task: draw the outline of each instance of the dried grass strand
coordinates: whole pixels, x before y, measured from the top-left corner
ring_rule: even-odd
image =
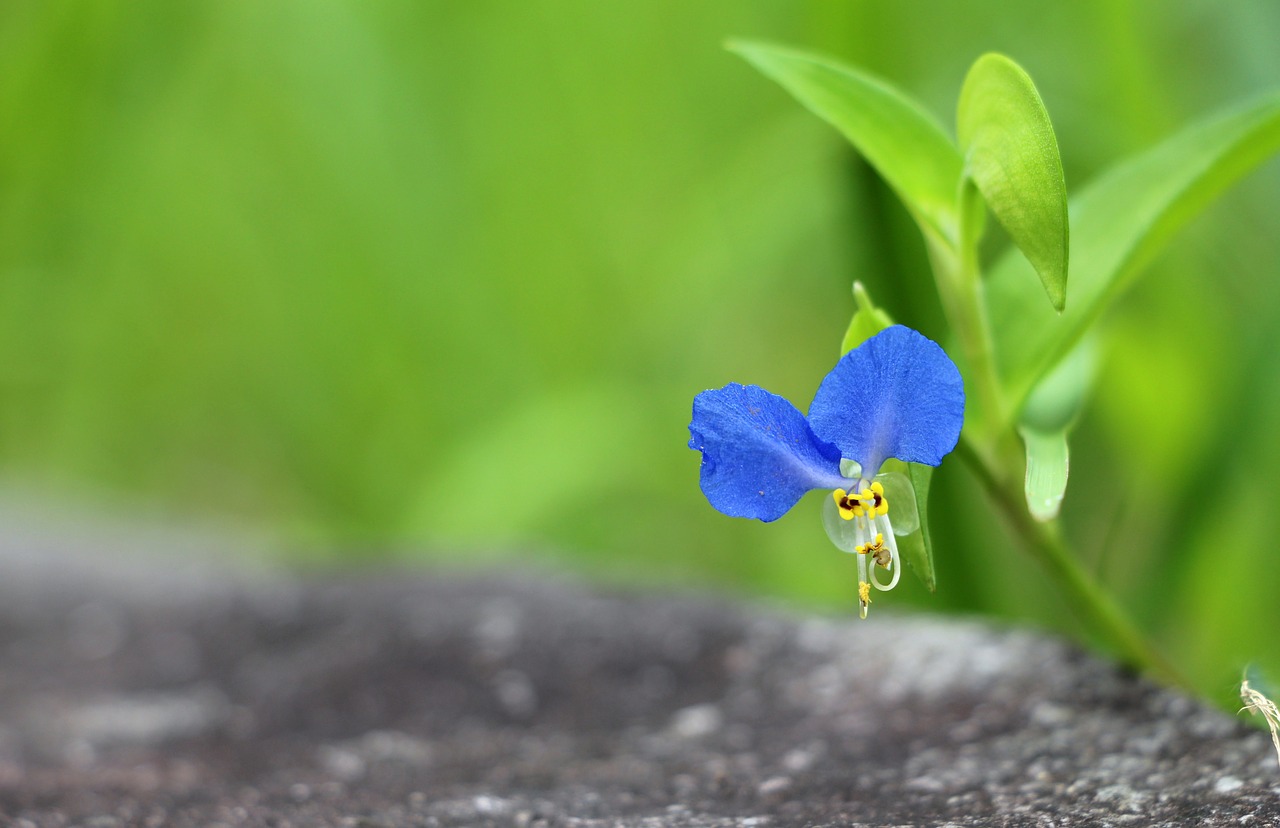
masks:
[[[1240,694],[1247,710],[1252,714],[1259,714],[1263,716],[1269,727],[1273,743],[1277,752],[1277,761],[1280,762],[1280,711],[1275,703],[1258,691],[1250,687],[1248,680],[1243,680],[1241,686]]]

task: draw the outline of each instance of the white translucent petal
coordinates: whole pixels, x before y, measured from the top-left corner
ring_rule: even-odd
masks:
[[[913,487],[906,475],[896,472],[888,472],[876,476],[875,481],[881,483],[884,489],[884,494],[889,504],[888,516],[891,520],[893,529],[892,533],[901,536],[911,534],[919,528],[920,521]]]

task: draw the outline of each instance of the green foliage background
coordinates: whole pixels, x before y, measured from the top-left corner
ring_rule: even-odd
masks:
[[[1280,7],[1269,0],[1033,3],[884,0],[880,2],[522,3],[136,2],[19,2],[0,5],[0,463],[11,482],[66,498],[98,491],[117,504],[189,518],[232,518],[269,532],[292,558],[566,561],[619,581],[718,584],[832,608],[853,606],[853,564],[825,540],[815,500],[771,527],[718,516],[696,490],[698,456],[684,447],[693,393],[731,381],[758,383],[804,406],[836,357],[858,277],[895,319],[945,339],[920,239],[901,205],[836,134],[720,45],[731,34],[824,50],[896,82],[950,122],[963,73],[981,51],[1005,51],[1031,72],[1055,123],[1070,192],[1109,164],[1225,104],[1280,85]],[[1120,598],[1212,690],[1249,658],[1279,667],[1280,511],[1271,471],[1280,466],[1280,167],[1271,162],[1226,196],[1160,257],[1105,325],[1101,381],[1073,443],[1072,478],[1064,508],[1069,532]],[[881,604],[1005,614],[1060,626],[1067,609],[1004,534],[957,462],[936,474],[932,507],[940,592],[900,589]]]

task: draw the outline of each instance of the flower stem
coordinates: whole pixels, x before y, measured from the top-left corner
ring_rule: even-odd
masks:
[[[966,389],[972,396],[966,415],[965,429],[972,432],[977,426],[983,433],[977,435],[983,453],[993,450],[999,439],[994,430],[1007,421],[1006,408],[996,366],[982,294],[982,285],[975,251],[971,249],[958,251],[940,240],[928,239],[929,254],[943,308],[958,343],[966,370]]]
[[[1012,485],[995,473],[970,443],[962,439],[957,451],[966,461],[1027,548],[1064,590],[1073,607],[1095,634],[1106,640],[1123,660],[1150,673],[1165,682],[1189,690],[1195,689],[1191,683],[1141,632],[1105,591],[1079,563],[1079,558],[1067,544],[1057,522],[1043,523],[1034,519],[1026,510],[1021,491],[1015,480]]]
[[[1121,658],[1171,684],[1192,690],[1192,684],[1170,663],[1084,568],[1066,542],[1057,521],[1040,523],[1027,510],[1022,486],[1024,457],[1008,406],[998,372],[985,306],[977,247],[985,217],[985,206],[973,183],[965,181],[959,194],[960,225],[957,239],[950,241],[925,234],[940,298],[966,364],[966,385],[978,406],[967,413],[958,453],[963,456],[1028,550],[1059,585],[1088,627],[1111,645]]]

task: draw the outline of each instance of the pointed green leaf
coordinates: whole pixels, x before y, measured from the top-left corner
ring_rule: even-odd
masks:
[[[1037,272],[1054,309],[1062,310],[1065,301],[1068,265],[1068,216],[1066,187],[1056,137],[1046,109],[1028,74],[1003,54],[988,53],[975,62],[962,86],[957,115],[958,138],[964,161],[964,176],[973,181],[992,211]]]
[[[789,49],[752,42],[733,41],[728,46],[769,77],[775,80],[810,110],[837,128],[858,150],[896,192],[926,234],[934,236],[955,247],[957,227],[955,196],[961,169],[960,154],[940,125],[921,105],[881,79],[829,59]]]
[[[1036,384],[1076,344],[1100,314],[1177,231],[1225,189],[1280,148],[1280,92],[1205,119],[1106,173],[1072,201],[1072,271],[1065,310],[1060,316],[1044,305],[1020,255],[1006,255],[991,272],[985,291],[1000,370],[1011,402],[1021,405]]]
[[[891,318],[882,310],[875,307],[863,285],[855,280],[853,287],[856,309],[842,342],[840,354],[846,354],[871,337],[893,324]]]

